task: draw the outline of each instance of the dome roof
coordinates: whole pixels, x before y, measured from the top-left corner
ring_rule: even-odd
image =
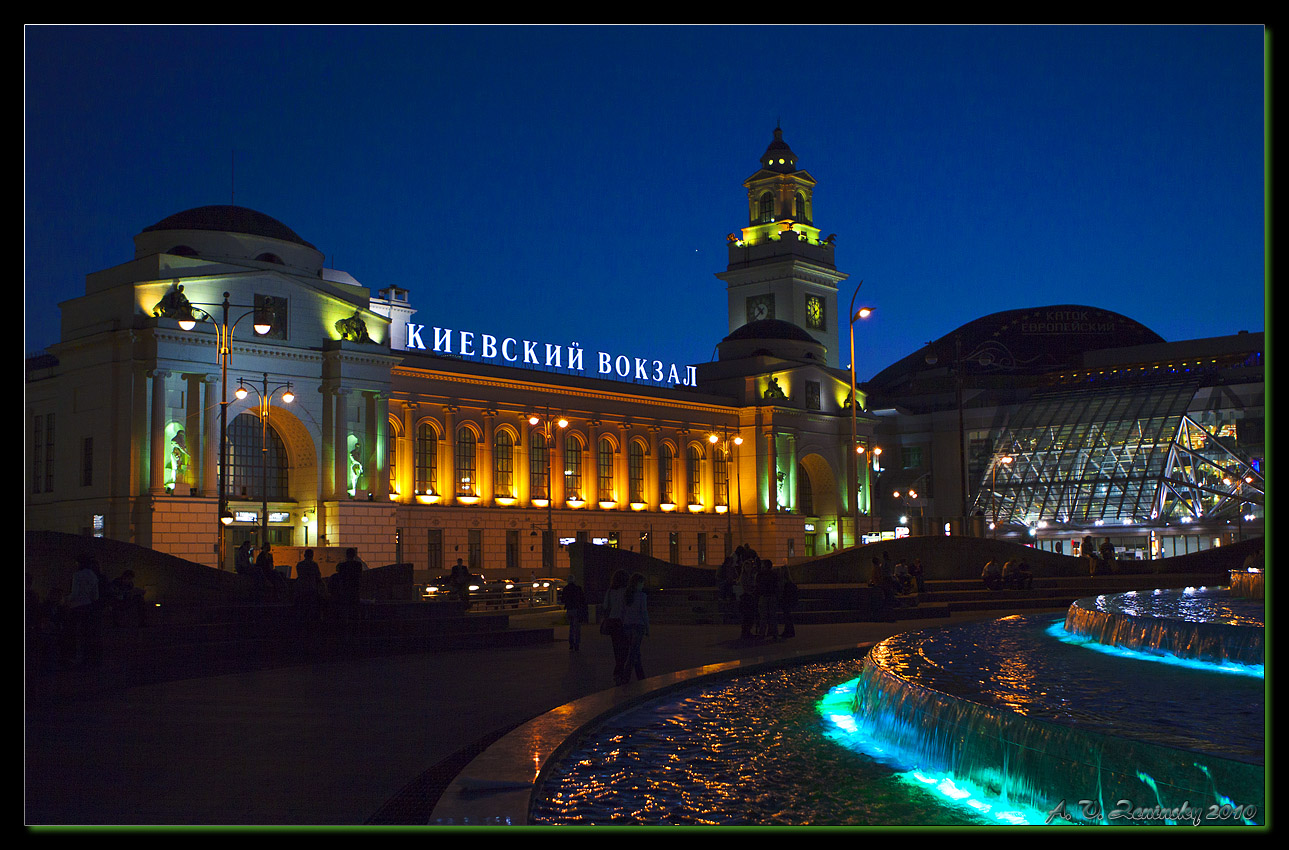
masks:
[[[304,240],[288,227],[272,217],[248,208],[230,205],[211,205],[191,209],[172,215],[149,227],[142,232],[181,230],[196,230],[246,234],[289,242],[316,250],[315,246]]]
[[[920,374],[953,366],[956,358],[962,357],[962,374],[967,377],[999,373],[1014,375],[1039,375],[1053,370],[1079,367],[1087,351],[1164,342],[1158,334],[1136,321],[1115,312],[1082,305],[1054,305],[995,313],[971,321],[889,366],[866,383],[872,390],[893,392]]]
[[[774,131],[774,138],[761,157],[761,162],[765,168],[779,172],[788,173],[796,171],[796,157],[787,143],[783,141],[781,128],[776,127]]]
[[[727,336],[723,341],[754,340],[786,340],[813,343],[817,342],[808,332],[793,323],[776,319],[763,319],[750,322],[740,327]]]

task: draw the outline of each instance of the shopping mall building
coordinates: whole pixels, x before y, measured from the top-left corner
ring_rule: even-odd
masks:
[[[743,541],[779,563],[904,533],[998,534],[1061,549],[1091,533],[1150,554],[1173,554],[1261,533],[1264,471],[1262,333],[1169,344],[1131,318],[1075,304],[1013,311],[975,319],[854,388],[849,354],[851,289],[814,221],[814,180],[777,131],[745,189],[749,221],[728,239],[728,326],[711,363],[679,364],[451,326],[449,313],[419,320],[414,295],[439,303],[439,294],[388,283],[375,292],[346,273],[324,267],[323,253],[282,223],[250,209],[206,206],[167,217],[136,236],[133,260],[87,276],[85,294],[61,305],[61,341],[26,365],[26,527],[122,539],[215,567],[244,540],[319,549],[332,564],[351,545],[371,564],[405,562],[433,575],[462,558],[477,571],[517,575],[568,569],[563,545],[577,539],[630,549],[684,565],[713,565]]]

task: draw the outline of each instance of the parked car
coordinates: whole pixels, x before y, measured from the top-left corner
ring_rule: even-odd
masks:
[[[555,578],[535,578],[522,583],[523,598],[529,605],[548,605],[561,604],[563,587],[567,584],[566,580]]]
[[[440,598],[452,598],[457,589],[453,583],[450,575],[445,574],[437,577],[423,586],[421,590],[421,597],[425,600]],[[483,576],[478,574],[471,574],[468,587],[472,597],[482,591],[486,584]]]

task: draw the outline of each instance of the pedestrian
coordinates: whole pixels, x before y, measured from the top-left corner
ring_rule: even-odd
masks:
[[[795,636],[795,627],[793,613],[797,606],[799,593],[797,584],[792,580],[787,567],[783,569],[782,581],[780,588],[780,608],[783,622],[782,637],[786,639]]]
[[[240,545],[235,554],[235,572],[240,575],[246,575],[251,572],[253,565],[253,561],[251,553],[251,544],[248,539]]]
[[[624,684],[623,676],[626,669],[629,646],[623,628],[624,599],[628,583],[628,573],[620,568],[612,574],[609,587],[605,594],[602,609],[600,613],[601,621],[600,631],[611,638],[615,665],[613,674],[615,684]]]
[[[470,593],[471,574],[461,558],[457,558],[456,563],[451,569],[450,581],[459,600],[463,602],[466,612],[471,608]]]
[[[101,662],[101,640],[102,578],[95,557],[81,554],[78,558],[78,568],[72,575],[71,590],[66,602],[67,618],[65,626],[68,640],[64,647],[68,652],[64,659],[72,666],[80,665],[90,668],[97,668]]]
[[[756,629],[756,637],[778,640],[777,616],[780,604],[779,584],[778,575],[769,559],[762,559],[756,579],[757,614]]]
[[[270,544],[266,542],[256,559],[255,566],[261,575],[263,581],[275,598],[280,600],[286,597],[286,587],[285,580],[275,568]]]
[[[297,612],[302,622],[315,622],[320,618],[322,601],[325,588],[322,578],[320,568],[315,559],[312,548],[305,550],[303,559],[296,564],[293,588],[293,597]]]
[[[637,680],[643,680],[645,676],[642,663],[641,652],[643,638],[649,634],[649,622],[647,606],[647,595],[645,591],[645,577],[638,572],[631,577],[623,596],[623,608],[622,625],[627,645],[627,656],[618,685],[629,683],[631,672],[635,673]]]
[[[916,592],[920,594],[924,592],[924,569],[920,558],[914,558],[913,562],[909,565],[908,570],[909,575],[913,578],[916,588]]]
[[[759,559],[753,560],[745,559],[741,568],[737,590],[739,610],[741,617],[741,638],[748,639],[752,637],[757,615],[756,575],[759,564]]]
[[[987,589],[996,591],[1001,589],[1003,585],[1003,570],[994,559],[990,559],[983,568],[981,578]]]
[[[563,588],[563,601],[569,626],[569,651],[580,651],[581,627],[587,618],[587,603],[584,590],[572,577]]]
[[[357,548],[346,548],[346,559],[337,565],[335,576],[336,582],[336,591],[335,596],[338,602],[351,611],[360,604],[361,592],[361,582],[362,572],[365,566],[358,556]]]
[[[120,626],[120,612],[125,611],[132,616],[140,627],[146,626],[146,612],[145,591],[134,586],[134,572],[127,569],[110,582],[108,599],[111,606],[113,626]]]

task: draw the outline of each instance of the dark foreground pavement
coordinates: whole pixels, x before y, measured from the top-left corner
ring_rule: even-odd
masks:
[[[569,651],[566,626],[556,625],[555,643],[342,660],[209,676],[193,669],[191,677],[123,689],[87,687],[81,695],[29,707],[26,719],[25,821],[30,825],[316,825],[425,824],[444,786],[475,752],[517,725],[573,700],[613,688],[611,646],[592,626],[585,628],[581,652]],[[736,625],[655,625],[643,648],[647,674],[654,675],[725,662],[807,655],[875,642],[894,633],[923,628],[939,628],[1011,613],[1003,611],[899,622],[798,626],[796,638],[774,642],[740,641]],[[1063,608],[1023,613],[1057,616]],[[555,623],[559,615],[527,615]]]

